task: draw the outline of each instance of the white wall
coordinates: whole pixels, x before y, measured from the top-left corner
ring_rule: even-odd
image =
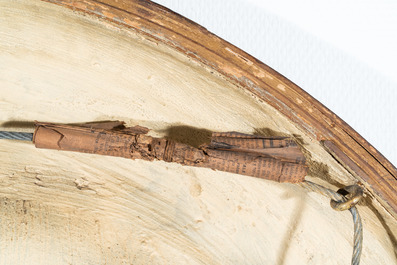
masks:
[[[397,1],[392,0],[362,1],[346,1],[305,0],[301,1],[251,0],[154,0],[158,3],[200,24],[212,32],[254,56],[279,72],[311,94],[349,124],[395,165],[397,165],[396,138],[397,130]]]

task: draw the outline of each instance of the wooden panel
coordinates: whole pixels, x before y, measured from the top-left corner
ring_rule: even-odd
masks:
[[[378,195],[384,207],[397,217],[397,197],[395,187],[397,187],[397,169],[373,147],[348,125],[323,105],[296,85],[266,65],[229,43],[212,34],[197,24],[163,7],[149,1],[117,1],[113,0],[95,1],[63,0],[48,0],[50,2],[65,6],[72,9],[92,14],[118,24],[138,31],[170,46],[184,53],[190,57],[214,69],[254,94],[275,108],[304,130],[308,135],[318,140],[330,140],[364,172],[368,175],[368,190]]]

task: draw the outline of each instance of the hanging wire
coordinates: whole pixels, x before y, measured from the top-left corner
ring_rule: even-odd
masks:
[[[347,190],[353,194],[352,198],[348,199],[344,196],[334,191],[309,181],[304,181],[298,184],[310,191],[316,192],[331,198],[331,206],[336,210],[349,210],[353,216],[354,226],[354,244],[351,265],[359,265],[362,250],[363,232],[361,218],[358,212],[356,207],[354,206],[359,200],[362,196],[362,192],[361,188],[356,185],[346,187],[346,191]],[[22,140],[27,141],[32,141],[33,137],[33,133],[18,132],[0,131],[0,139]]]
[[[20,140],[27,141],[32,141],[33,137],[33,133],[19,132],[18,132],[0,131],[0,139]]]
[[[351,213],[353,217],[354,227],[354,243],[352,259],[351,264],[354,265],[359,265],[362,249],[363,233],[363,229],[361,219],[356,207],[354,205],[348,209]],[[309,190],[319,193],[328,197],[332,200],[337,202],[342,203],[348,202],[348,199],[344,196],[336,192],[322,186],[309,181],[305,181],[298,184]],[[362,195],[362,190],[360,190],[360,191]]]

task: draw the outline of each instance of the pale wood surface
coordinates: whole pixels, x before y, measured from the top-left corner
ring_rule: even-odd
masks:
[[[76,11],[95,16],[101,19],[118,25],[123,28],[127,28],[144,36],[150,37],[155,43],[162,43],[179,51],[195,61],[203,64],[222,75],[234,83],[238,84],[245,90],[249,91],[284,115],[293,123],[313,138],[319,140],[332,140],[338,149],[343,153],[366,174],[360,177],[368,191],[397,219],[397,169],[372,146],[347,124],[328,109],[296,85],[269,67],[238,48],[212,34],[197,24],[161,6],[149,1],[129,0],[44,0]]]
[[[29,143],[2,141],[0,145],[0,230],[0,264],[349,264],[352,250],[352,223],[350,213],[332,211],[328,199],[316,194],[309,194],[293,184],[281,184],[249,177],[161,162],[132,161],[127,159],[36,149]],[[29,121],[37,120],[64,123],[116,119],[125,120],[130,125],[139,124],[153,129],[151,135],[172,137],[186,141],[199,141],[208,130],[251,133],[296,135],[303,144],[311,168],[309,178],[324,185],[353,183],[355,179],[328,154],[314,137],[295,125],[277,110],[226,79],[220,74],[153,39],[94,17],[77,13],[59,6],[39,1],[2,1],[0,8],[0,88],[0,119],[3,129],[31,130]],[[365,230],[362,264],[396,264],[395,243],[396,223],[373,198],[369,198],[358,208],[363,217]]]

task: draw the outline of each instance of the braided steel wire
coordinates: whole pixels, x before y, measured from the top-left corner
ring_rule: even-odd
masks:
[[[33,137],[33,133],[19,132],[18,132],[0,131],[0,139],[20,140],[27,141],[32,141]]]
[[[363,233],[363,229],[362,225],[361,218],[356,207],[354,206],[349,209],[353,217],[354,225],[354,243],[352,259],[351,264],[354,265],[359,265],[362,249]],[[308,190],[316,192],[326,196],[336,201],[343,202],[348,201],[345,197],[338,193],[322,186],[309,181],[305,181],[299,184]]]

